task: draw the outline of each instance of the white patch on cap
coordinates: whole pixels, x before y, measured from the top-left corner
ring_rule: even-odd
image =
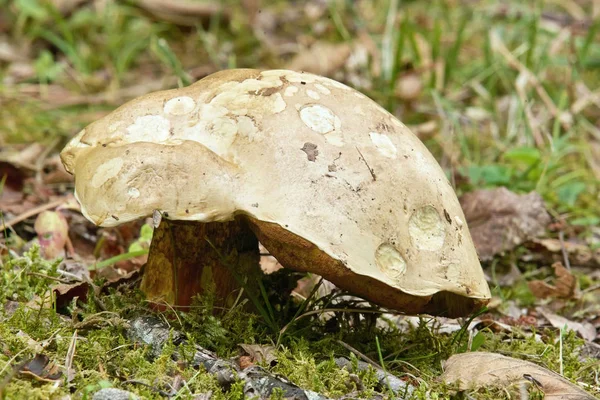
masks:
[[[313,83],[315,80],[316,76],[312,74],[306,73],[300,73],[292,71],[286,71],[285,76],[285,77],[289,82],[296,83]]]
[[[356,91],[354,91],[353,94],[357,97],[361,99],[364,99],[368,97],[360,92]]]
[[[320,81],[324,84],[330,86],[340,89],[347,90],[353,90],[350,87],[342,83],[329,78],[323,77],[319,77],[319,81]]]
[[[392,245],[388,243],[382,243],[377,249],[375,253],[375,261],[380,270],[387,276],[395,282],[398,282],[407,271],[407,263],[398,250]]]
[[[136,118],[135,123],[127,127],[127,133],[126,138],[130,143],[137,142],[150,142],[159,143],[167,140],[169,136],[170,126],[170,121],[161,116],[157,115],[148,115]]]
[[[232,143],[233,143],[238,132],[238,123],[229,117],[217,117],[211,119],[210,122],[202,121],[195,125],[185,128],[181,136],[182,140],[193,140],[203,145],[218,155],[222,157],[226,156]]]
[[[320,92],[325,95],[329,95],[331,92],[328,88],[318,83],[314,85],[316,89]]]
[[[315,100],[320,100],[320,96],[317,92],[313,90],[307,89],[306,94],[310,97]]]
[[[289,85],[291,86],[286,87],[285,91],[284,89],[284,94],[286,97],[290,97],[297,93],[299,90],[297,86]]]
[[[124,122],[120,120],[112,123],[108,126],[108,129],[109,133],[114,133],[121,128],[124,124]]]
[[[273,100],[272,106],[272,110],[274,113],[278,113],[286,109],[287,104],[280,93],[276,93],[270,96]]]
[[[300,109],[300,118],[307,126],[316,132],[323,134],[333,131],[336,127],[336,117],[339,122],[339,118],[327,107],[317,104],[311,104],[313,105],[308,105]]]
[[[186,96],[181,96],[170,99],[166,102],[164,106],[164,113],[172,115],[184,115],[190,113],[195,108],[196,104],[194,100],[190,97]]]
[[[114,158],[99,166],[91,179],[91,183],[92,187],[97,188],[101,186],[110,179],[114,177],[119,173],[123,166],[124,162],[122,158]]]
[[[376,132],[370,132],[369,134],[372,142],[377,148],[380,153],[386,157],[391,158],[396,158],[397,153],[397,149],[388,136],[384,134]]]
[[[127,192],[129,196],[133,198],[137,198],[140,196],[140,192],[137,188],[133,187],[129,187]]]
[[[432,205],[427,205],[417,210],[411,217],[408,224],[409,234],[413,243],[418,249],[430,251],[435,251],[439,250],[443,247],[445,240],[446,232],[444,224],[437,210]]]
[[[238,131],[240,135],[247,137],[250,142],[256,139],[258,132],[258,130],[253,120],[246,116],[239,116],[237,120]]]

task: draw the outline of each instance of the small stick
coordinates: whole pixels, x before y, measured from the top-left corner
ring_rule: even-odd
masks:
[[[369,166],[366,160],[360,150],[359,150],[357,146],[356,149],[360,155],[361,157],[361,158],[367,167],[373,179],[373,181],[376,181],[376,176],[373,169]]]

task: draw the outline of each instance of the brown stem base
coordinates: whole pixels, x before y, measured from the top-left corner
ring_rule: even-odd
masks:
[[[214,306],[231,306],[237,295],[240,285],[232,273],[231,268],[235,269],[238,276],[245,277],[260,272],[258,242],[255,236],[242,219],[226,222],[205,223],[182,221],[171,221],[163,219],[154,233],[147,262],[144,270],[141,288],[150,301],[158,304],[167,303],[176,307],[186,307],[191,305],[194,296],[209,293],[215,293]]]

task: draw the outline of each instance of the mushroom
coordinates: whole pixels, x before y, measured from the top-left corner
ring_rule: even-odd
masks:
[[[420,140],[390,113],[363,94],[339,82],[312,74],[281,70],[232,69],[215,73],[188,87],[151,93],[133,100],[82,130],[60,154],[67,171],[75,175],[75,193],[84,215],[96,224],[109,227],[159,212],[163,218],[154,235],[141,287],[150,299],[163,299],[174,305],[189,305],[191,297],[210,288],[221,298],[226,298],[238,285],[234,277],[243,278],[258,266],[258,240],[287,268],[319,274],[344,289],[380,305],[412,314],[425,313],[458,317],[478,309],[490,299],[490,293],[456,195],[443,170]]]

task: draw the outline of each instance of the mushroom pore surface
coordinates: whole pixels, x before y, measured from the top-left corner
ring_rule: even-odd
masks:
[[[418,138],[390,113],[358,91],[333,80],[311,74],[282,70],[262,71],[243,69],[217,72],[188,87],[152,93],[133,100],[81,131],[61,153],[64,165],[76,177],[76,195],[87,218],[99,225],[112,226],[160,211],[167,219],[208,223],[242,219],[277,259],[286,267],[320,274],[342,287],[381,305],[412,313],[459,315],[468,313],[486,303],[490,294],[458,200],[441,167]]]

